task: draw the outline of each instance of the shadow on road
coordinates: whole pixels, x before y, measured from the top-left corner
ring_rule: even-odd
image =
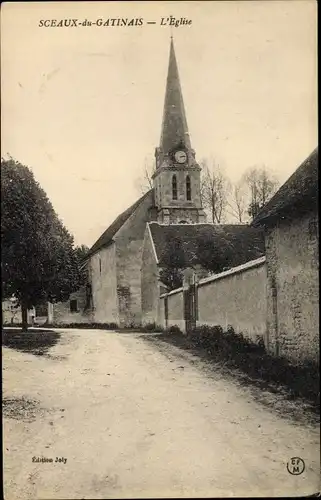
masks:
[[[260,403],[283,418],[290,418],[298,423],[318,425],[320,421],[320,411],[319,402],[293,394],[290,388],[280,384],[254,377],[231,365],[223,360],[217,360],[205,350],[191,345],[184,336],[172,334],[152,334],[149,336],[145,335],[144,340],[153,342],[165,355],[169,354],[165,346],[172,345],[181,349],[181,354],[176,352],[175,356],[181,357],[185,359],[184,351],[188,351],[194,358],[192,362],[195,367],[200,369],[207,374],[207,376],[216,378],[220,376],[233,381],[238,385],[246,388],[251,394],[255,401]]]
[[[13,419],[20,420],[27,422],[31,422],[35,421],[38,415],[44,415],[44,410],[40,406],[39,401],[22,397],[16,398],[3,398],[2,404],[3,414],[4,417]]]
[[[2,329],[2,345],[16,350],[40,356],[47,354],[50,348],[57,344],[62,334],[51,330],[34,329],[30,328],[27,332],[18,331],[13,329]]]

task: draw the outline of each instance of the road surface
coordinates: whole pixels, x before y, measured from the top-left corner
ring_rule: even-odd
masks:
[[[49,355],[39,356],[3,347],[3,397],[14,405],[23,405],[20,416],[5,413],[4,424],[4,465],[5,499],[81,499],[174,497],[295,496],[312,494],[320,489],[319,468],[319,429],[311,425],[300,425],[287,418],[282,418],[255,400],[247,389],[218,373],[210,376],[195,360],[194,355],[164,343],[162,348],[142,334],[108,332],[99,330],[64,330],[58,343],[50,349]],[[290,474],[286,468],[290,457],[301,457],[305,463],[305,471],[299,475]],[[40,458],[53,461],[39,462]]]

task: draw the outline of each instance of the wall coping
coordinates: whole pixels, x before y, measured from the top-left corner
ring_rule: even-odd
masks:
[[[225,278],[227,276],[229,276],[234,275],[253,268],[258,267],[262,265],[266,262],[266,256],[264,256],[257,259],[246,262],[246,263],[223,272],[216,274],[210,276],[202,279],[198,282],[198,286],[206,285],[207,284],[214,281]]]
[[[218,227],[223,227],[227,225],[228,224],[220,224],[208,222],[192,222],[187,225],[202,225],[202,226],[206,225]],[[170,224],[156,221],[151,221],[147,223],[150,225],[152,224],[156,224],[160,226],[167,226]],[[181,226],[186,225],[186,223],[172,223],[169,225],[174,226],[176,225]],[[169,209],[176,208],[180,209],[183,207],[179,206],[167,206],[169,207],[164,207]],[[202,208],[192,206],[188,208],[195,208],[199,210],[202,210]],[[249,224],[248,224],[239,224],[248,228]]]
[[[177,293],[179,293],[183,291],[183,287],[180,287],[180,288],[173,290],[167,293],[162,294],[161,296],[160,294],[160,298],[165,298],[166,296],[173,295]]]
[[[217,280],[225,278],[225,277],[234,275],[253,268],[258,267],[262,265],[266,262],[266,256],[259,257],[260,258],[246,262],[246,263],[223,272],[216,274],[210,276],[202,279],[197,283],[197,286],[202,286]],[[160,295],[160,298],[164,298],[167,296],[182,292],[184,287],[179,288],[171,291],[171,292]]]

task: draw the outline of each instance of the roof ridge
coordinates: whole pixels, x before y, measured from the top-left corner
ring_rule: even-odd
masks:
[[[170,226],[182,226],[186,227],[202,225],[206,225],[208,226],[221,228],[228,227],[242,227],[242,228],[246,227],[250,227],[250,224],[245,224],[247,223],[241,224],[235,224],[231,223],[227,224],[220,224],[208,222],[187,223],[170,223],[170,224],[158,222],[159,221],[149,221],[148,224],[157,224],[160,226],[165,226],[163,227]]]
[[[296,169],[280,187],[270,199],[262,208],[252,222],[252,226],[260,225],[265,220],[269,218],[274,217],[279,213],[283,212],[287,208],[300,200],[300,204],[302,205],[304,197],[313,202],[313,198],[311,195],[312,190],[316,190],[318,174],[318,145],[299,165]]]
[[[136,202],[131,205],[114,219],[114,220],[101,235],[92,246],[89,250],[86,257],[88,257],[92,255],[102,248],[109,245],[115,235],[121,228],[125,223],[135,212],[142,202],[153,192],[153,188],[142,195]]]
[[[212,224],[182,224],[178,225],[170,224],[164,225],[150,222],[148,226],[160,267],[166,261],[170,260],[172,249],[170,243],[174,239],[182,244],[184,248],[184,254],[187,262],[195,262],[198,246],[202,241],[203,236],[208,237],[209,244],[218,245],[235,245],[235,254],[233,257],[233,268],[244,263],[244,259],[251,260],[261,257],[264,252],[264,244],[263,231],[259,228],[254,228],[249,225],[227,225],[219,228]]]

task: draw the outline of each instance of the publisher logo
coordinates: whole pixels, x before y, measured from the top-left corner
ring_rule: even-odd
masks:
[[[288,462],[287,464],[287,468],[288,472],[292,475],[299,475],[303,473],[305,469],[305,464],[304,460],[299,457],[292,457]]]

